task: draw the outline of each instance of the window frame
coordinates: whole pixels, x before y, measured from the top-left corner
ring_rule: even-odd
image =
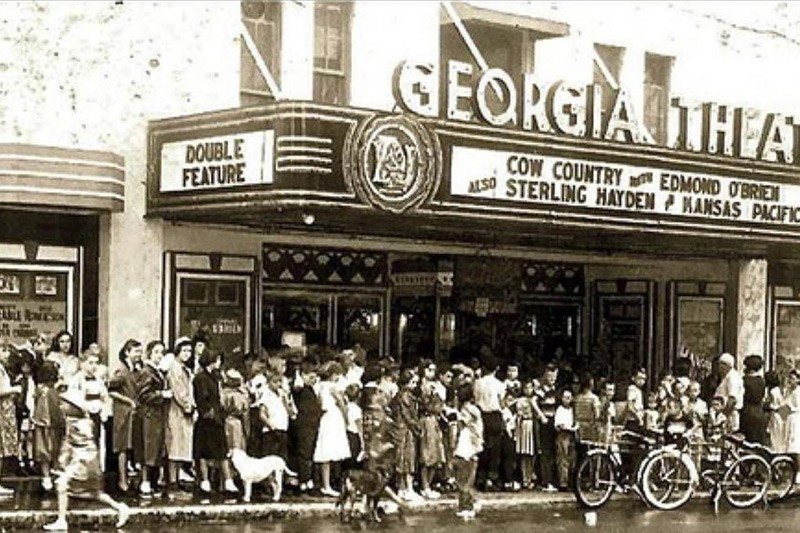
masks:
[[[274,45],[274,52],[270,53],[268,57],[259,50],[275,81],[279,86],[281,79],[281,58],[283,27],[283,6],[281,2],[274,0],[241,0],[239,3],[240,15],[242,23],[248,31],[258,50],[259,43],[248,24],[268,24],[263,14],[258,21],[248,20],[244,15],[244,4],[248,3],[259,2],[264,4],[266,10],[272,8],[276,10],[275,19],[270,23],[274,26],[273,41],[270,46]],[[241,58],[246,55],[250,58],[257,78],[262,76],[246,44],[243,39],[240,45],[240,79],[239,83],[240,103],[241,108],[260,104],[256,102],[251,104],[245,103],[245,99],[256,100],[263,100],[262,104],[273,100],[277,97],[267,88],[263,90],[245,86],[245,61]],[[270,66],[270,62],[275,63]]]
[[[351,93],[352,35],[353,4],[349,2],[315,2],[313,15],[314,49],[312,60],[312,94],[315,102],[333,105],[349,105],[351,97]],[[328,9],[335,8],[340,9],[341,26],[340,30],[341,66],[339,70],[330,68],[327,63],[330,59],[327,55],[329,39],[327,34],[330,26],[327,19]],[[320,85],[319,80],[323,78],[336,78],[343,84],[342,102],[336,102],[326,101],[321,98],[322,94],[317,92]],[[317,47],[318,16],[321,10],[325,10],[326,18],[325,24],[322,28],[324,37],[326,54],[324,58],[326,66],[318,68],[316,51]]]

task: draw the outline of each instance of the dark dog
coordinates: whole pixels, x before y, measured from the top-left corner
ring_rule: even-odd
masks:
[[[364,511],[368,519],[381,522],[378,507],[382,496],[386,493],[389,477],[383,473],[363,470],[348,470],[343,474],[340,498],[337,504],[340,508],[340,518],[342,522],[351,521],[354,506],[358,498],[362,498],[365,504]]]

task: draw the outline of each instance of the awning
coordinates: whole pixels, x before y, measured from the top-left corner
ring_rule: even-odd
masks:
[[[495,4],[491,1],[490,5],[494,4],[495,9],[480,7],[464,2],[453,2],[452,5],[456,12],[463,21],[473,21],[488,24],[517,28],[532,31],[541,39],[548,38],[563,37],[570,34],[570,26],[565,23],[536,17],[525,14],[518,7],[515,13],[502,11],[501,7],[506,3]]]
[[[120,156],[109,152],[68,149],[37,145],[0,143],[0,205],[54,208],[74,212],[121,212],[124,208],[124,198],[125,178],[124,159]]]

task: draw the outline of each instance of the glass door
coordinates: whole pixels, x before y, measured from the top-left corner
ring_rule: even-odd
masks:
[[[264,292],[262,308],[262,345],[267,349],[276,349],[284,345],[295,347],[305,347],[311,345],[331,344],[332,340],[330,319],[332,315],[333,295],[308,291],[277,290]]]
[[[367,352],[368,357],[376,359],[381,352],[382,330],[382,315],[383,299],[380,295],[358,294],[336,296],[336,343],[340,346],[352,346],[359,345]]]

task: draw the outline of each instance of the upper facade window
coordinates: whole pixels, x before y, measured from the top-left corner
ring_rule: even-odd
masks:
[[[593,82],[601,86],[602,90],[601,110],[604,120],[608,120],[614,104],[619,87],[619,83],[625,51],[624,48],[614,46],[599,44],[594,44],[594,51],[595,55],[593,65]]]
[[[337,105],[346,105],[349,101],[350,55],[351,47],[351,26],[352,4],[348,2],[314,2],[314,61],[313,90],[314,100],[321,103]]]
[[[644,102],[644,118],[645,126],[653,138],[656,144],[663,145],[667,144],[667,125],[669,106],[670,83],[672,66],[672,57],[647,53],[645,57]]]
[[[250,35],[257,51],[276,83],[280,84],[281,6],[281,2],[274,0],[243,0],[241,4],[242,20]],[[241,50],[241,72],[240,97],[242,106],[259,105],[274,100],[274,96],[247,45],[242,39]]]

